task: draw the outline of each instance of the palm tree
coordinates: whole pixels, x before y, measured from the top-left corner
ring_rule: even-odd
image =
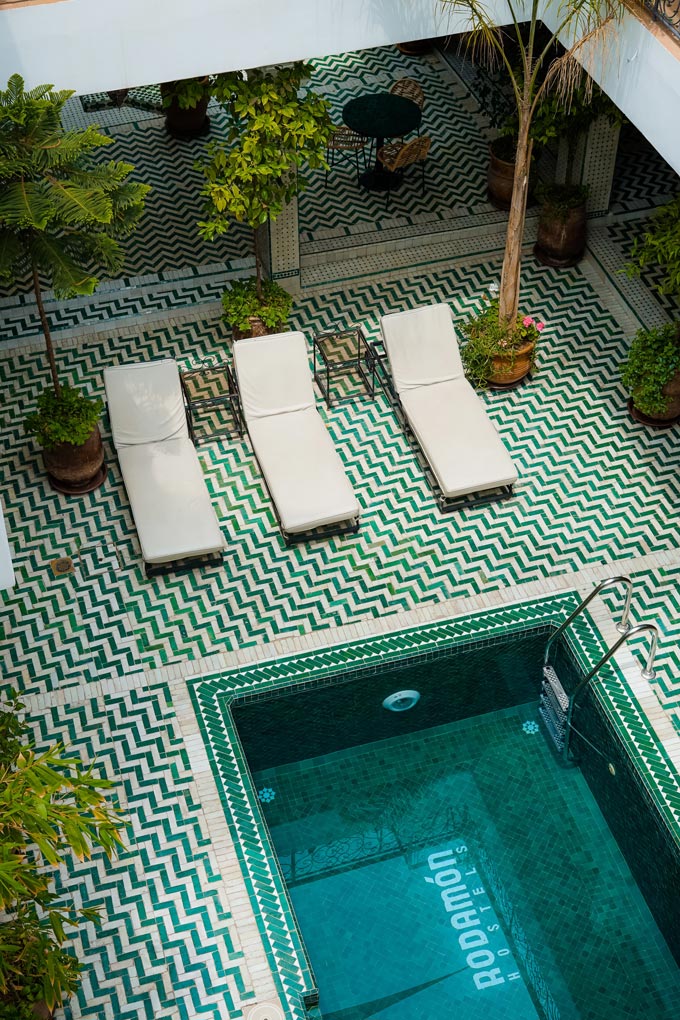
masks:
[[[53,91],[53,85],[41,85],[26,93],[22,77],[13,74],[5,91],[0,91],[0,280],[10,283],[30,277],[40,317],[55,394],[61,394],[51,334],[41,294],[41,276],[48,280],[58,298],[92,294],[99,282],[95,274],[101,266],[112,273],[121,269],[125,256],[118,239],[130,233],[140,220],[149,186],[128,180],[133,167],[121,161],[96,162],[95,151],[113,141],[92,125],[83,130],[64,130],[61,121],[62,110],[73,91]]]
[[[531,0],[530,10],[513,0],[506,0],[511,22],[507,27],[501,26],[480,0],[441,0],[446,4],[469,15],[471,29],[467,42],[472,51],[488,63],[501,65],[507,73],[516,105],[518,126],[514,182],[507,231],[499,297],[499,318],[501,326],[509,327],[516,321],[519,307],[521,258],[533,141],[531,135],[532,121],[540,103],[551,89],[557,90],[567,108],[574,89],[580,84],[583,70],[576,57],[597,42],[604,43],[608,37],[607,31],[620,16],[623,5],[614,0]],[[547,40],[537,32],[542,13],[554,8],[556,27]],[[513,38],[519,55],[519,64],[513,64],[506,50],[506,38]],[[559,37],[570,39],[569,48],[559,56],[553,56]]]

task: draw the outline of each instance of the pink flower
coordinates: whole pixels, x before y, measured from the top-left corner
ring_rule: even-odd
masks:
[[[542,332],[546,325],[542,322],[537,322],[536,324],[536,328],[538,332]]]
[[[527,327],[532,325],[534,323],[534,319],[530,316],[526,316],[523,320],[523,326]]]

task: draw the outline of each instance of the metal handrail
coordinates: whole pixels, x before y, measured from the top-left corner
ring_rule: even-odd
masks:
[[[680,6],[676,0],[641,0],[642,5],[653,15],[654,19],[663,23],[676,37],[680,37]]]
[[[562,752],[565,761],[569,761],[569,744],[571,729],[571,722],[575,705],[576,699],[597,673],[615,653],[623,643],[635,634],[645,631],[652,631],[652,637],[646,663],[641,673],[644,679],[650,681],[655,679],[654,661],[658,643],[658,629],[654,624],[644,623],[628,629],[605,654],[597,664],[579,684],[569,698],[569,703],[566,718],[564,747]]]
[[[550,637],[546,646],[544,658],[544,665],[548,665],[550,648],[554,642],[565,630],[574,619],[583,611],[593,598],[606,588],[623,583],[628,587],[622,616],[620,622],[616,625],[618,632],[625,636],[630,632],[630,626],[629,619],[631,604],[633,583],[630,577],[623,575],[608,578],[599,583],[591,593],[580,604],[554,633]]]

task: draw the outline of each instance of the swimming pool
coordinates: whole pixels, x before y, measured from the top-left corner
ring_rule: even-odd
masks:
[[[315,983],[322,1015],[333,1020],[416,1020],[443,1015],[529,1020],[534,1018],[676,1017],[680,1000],[680,979],[669,945],[678,953],[677,913],[680,872],[675,835],[632,763],[629,746],[597,698],[574,719],[584,738],[574,738],[583,768],[564,771],[537,725],[536,703],[549,613],[545,606],[533,616],[543,627],[503,646],[494,639],[507,629],[507,616],[454,638],[464,625],[452,623],[391,638],[380,646],[318,656],[313,665],[292,658],[231,677],[231,690],[216,682],[202,704],[213,706],[207,718],[229,815],[237,824],[244,869],[252,882],[254,907],[263,915],[263,941],[280,939],[273,953],[291,1016],[315,1015]],[[397,714],[381,707],[386,694],[409,688],[421,691],[420,701],[412,710]],[[611,835],[593,790],[623,844],[628,863]],[[301,1009],[290,994],[292,969],[299,974]],[[259,813],[264,814],[279,861],[277,865]],[[305,944],[286,901],[289,894]],[[656,916],[652,914],[638,887],[642,885]]]

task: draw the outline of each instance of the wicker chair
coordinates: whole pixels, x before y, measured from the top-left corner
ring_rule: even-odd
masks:
[[[395,174],[403,174],[407,167],[419,163],[421,164],[421,195],[425,190],[425,163],[431,144],[431,137],[424,135],[403,144],[389,143],[379,149],[377,155],[378,159],[387,170]],[[391,192],[388,188],[386,208],[389,209]]]
[[[403,78],[394,82],[390,88],[390,93],[394,95],[399,95],[412,101],[422,110],[424,106],[425,98],[422,87],[414,80],[410,78]]]
[[[369,139],[345,126],[336,126],[327,147],[327,162],[332,169],[337,161],[354,160],[357,177],[357,180],[360,174],[359,156],[361,152],[363,160],[363,170],[366,166],[365,148]],[[328,170],[325,172],[325,185],[328,180]]]

